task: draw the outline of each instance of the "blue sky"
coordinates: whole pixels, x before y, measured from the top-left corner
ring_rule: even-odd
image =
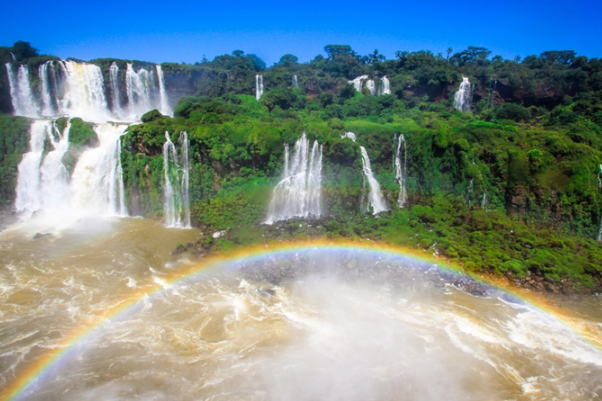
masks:
[[[162,2],[131,0],[93,2],[60,0],[41,1],[5,1],[0,16],[0,46],[10,46],[17,40],[28,41],[42,53],[87,60],[103,57],[110,57],[158,62],[195,62],[239,49],[259,56],[270,66],[286,53],[295,54],[303,63],[322,53],[326,44],[349,44],[359,54],[365,55],[376,49],[390,59],[397,50],[413,51],[425,49],[444,54],[449,46],[456,52],[471,46],[482,46],[505,58],[522,57],[548,50],[575,50],[578,54],[590,57],[602,57],[602,0],[546,1],[537,0],[475,1],[454,2],[448,1],[407,0],[372,2],[313,0],[290,2],[268,0],[262,1],[182,1]]]

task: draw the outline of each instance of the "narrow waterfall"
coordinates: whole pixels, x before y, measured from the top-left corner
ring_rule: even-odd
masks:
[[[389,79],[385,76],[384,75],[381,81],[382,83],[382,90],[380,94],[391,94],[390,85]]]
[[[259,100],[263,94],[264,93],[263,76],[261,75],[256,75],[256,99]]]
[[[405,138],[403,134],[400,134],[397,140],[397,145],[394,164],[395,164],[395,178],[396,182],[400,185],[400,189],[398,197],[398,206],[402,209],[407,201],[406,179],[407,181],[407,151]]]
[[[63,158],[69,148],[69,140],[70,122],[68,122],[63,132],[59,132],[54,122],[52,125],[52,129],[49,133],[48,137],[54,150],[50,151],[45,157],[40,170],[41,176],[41,187],[42,209],[47,211],[58,212],[68,212],[70,199],[69,174],[66,167],[63,163]]]
[[[164,115],[172,115],[173,111],[171,108],[165,86],[164,77],[162,69],[160,65],[156,65],[156,69],[157,73],[159,89],[159,96],[160,104],[159,111]]]
[[[381,191],[380,186],[373,173],[371,166],[369,157],[366,150],[363,146],[360,146],[364,176],[369,186],[368,201],[369,201],[368,210],[371,208],[374,215],[388,210],[388,207]]]
[[[296,141],[291,158],[289,145],[285,145],[285,160],[283,177],[274,189],[265,224],[271,224],[275,222],[295,218],[307,218],[318,217],[322,214],[321,207],[321,182],[322,160],[322,146],[315,140],[310,150],[309,141],[304,133],[302,137]]]
[[[125,204],[123,181],[123,173],[120,159],[121,145],[120,136],[124,134],[128,126],[106,123],[96,125],[94,128],[100,143],[98,147],[86,150],[80,157],[75,167],[71,180],[72,199],[71,203],[75,213],[79,215],[96,216],[127,216],[127,210]]]
[[[51,125],[51,121],[47,120],[39,120],[33,122],[30,128],[30,147],[29,152],[24,154],[22,160],[18,166],[18,178],[17,182],[15,207],[17,211],[23,211],[34,212],[40,209],[42,204],[41,187],[41,174],[40,170],[44,148],[44,141],[50,135]]]
[[[16,76],[11,63],[5,63],[9,80],[10,91],[11,99],[15,113],[15,115],[35,118],[39,116],[39,112],[36,100],[33,95],[30,84],[29,73],[28,66],[20,65]]]
[[[467,77],[463,77],[463,80],[459,88],[454,97],[454,107],[458,110],[464,113],[468,113],[471,111],[472,91],[470,82]]]
[[[292,88],[298,88],[298,82],[297,75],[293,75],[292,80]]]
[[[126,92],[127,94],[130,118],[138,119],[146,112],[152,109],[151,90],[151,75],[146,69],[139,69],[138,72],[134,71],[132,64],[128,62],[126,72]]]
[[[190,216],[189,195],[189,172],[188,145],[187,132],[180,133],[179,140],[181,149],[179,157],[175,145],[171,140],[168,131],[165,134],[166,141],[163,147],[164,171],[164,183],[163,187],[164,197],[164,207],[165,223],[167,227],[180,227],[191,228]]]
[[[484,209],[485,209],[487,202],[487,197],[486,193],[483,193],[483,196],[481,202],[481,208]]]
[[[365,86],[370,92],[373,96],[377,95],[375,81],[371,79],[370,79],[365,82]]]
[[[53,97],[51,91],[49,69],[52,66],[51,61],[45,63],[40,65],[38,73],[41,85],[42,109],[42,116],[53,116],[57,114],[53,103]]]
[[[123,117],[124,113],[122,107],[120,90],[119,89],[119,68],[114,61],[109,68],[109,76],[111,93],[112,109],[114,115],[119,118]]]

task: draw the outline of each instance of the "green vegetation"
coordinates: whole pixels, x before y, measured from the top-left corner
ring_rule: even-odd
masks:
[[[524,277],[537,276],[552,282],[568,279],[588,288],[602,285],[602,247],[596,241],[602,210],[602,192],[598,178],[602,156],[602,62],[567,51],[552,51],[520,60],[504,60],[484,48],[472,47],[454,54],[450,48],[445,57],[427,51],[397,52],[395,60],[387,60],[376,51],[366,56],[357,55],[348,45],[327,45],[324,54],[303,65],[290,53],[269,69],[258,57],[238,51],[191,65],[170,63],[162,64],[169,92],[180,99],[172,118],[151,110],[122,139],[122,164],[130,212],[162,217],[163,147],[167,131],[175,144],[180,131],[188,132],[191,167],[190,188],[194,224],[204,232],[207,242],[218,249],[271,240],[325,236],[376,240],[422,249],[463,265],[467,270]],[[316,221],[293,221],[271,226],[262,225],[273,186],[282,172],[285,144],[292,145],[303,133],[323,145],[323,218]],[[392,211],[374,217],[361,211],[363,177],[358,146],[364,146]],[[402,134],[406,138],[408,203],[402,210],[395,205],[399,188],[393,172],[394,138]],[[13,186],[18,152],[24,152],[27,144],[15,146],[17,126],[26,128],[25,120],[3,116],[2,128],[16,133],[4,142],[15,161],[3,168],[3,192]],[[357,92],[347,81],[364,74],[376,80],[386,75],[390,81],[392,93],[373,97],[368,90]],[[474,84],[473,113],[464,115],[452,108],[453,95],[464,75]],[[72,120],[72,138],[81,146],[90,146],[93,139],[83,121]],[[254,98],[255,74],[262,74],[266,91],[259,102]],[[210,233],[228,229],[228,236],[213,241]],[[357,134],[357,143],[340,137],[346,130]],[[105,72],[114,59],[94,60]],[[292,76],[296,75],[300,87],[293,89]]]

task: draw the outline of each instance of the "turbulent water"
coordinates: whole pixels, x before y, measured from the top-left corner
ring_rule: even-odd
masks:
[[[360,148],[362,159],[362,164],[364,176],[364,181],[368,186],[367,201],[366,205],[368,210],[375,214],[388,210],[388,206],[380,188],[378,181],[377,181],[371,168],[370,160],[366,150],[362,145]]]
[[[188,140],[186,132],[181,132],[179,138],[180,148],[180,152],[177,151],[176,146],[171,140],[168,132],[165,132],[166,141],[163,147],[164,171],[164,181],[163,186],[164,206],[165,224],[169,227],[180,227],[191,228],[189,193],[189,174],[188,151]]]
[[[164,228],[159,222],[128,218],[115,220],[85,220],[54,236],[32,239],[34,232],[15,228],[0,234],[0,391],[15,390],[12,386],[21,379],[29,379],[20,398],[30,400],[316,400],[500,400],[597,399],[602,391],[602,353],[553,317],[492,288],[479,298],[452,285],[452,276],[416,259],[369,250],[310,248],[222,264],[184,280],[172,282],[179,272],[194,270],[194,262],[169,255],[175,244],[192,241],[199,232]],[[575,304],[563,302],[563,310],[572,312],[571,325],[584,328],[593,337],[602,338],[602,308],[597,297]],[[61,352],[61,356],[32,377],[30,368],[41,359]],[[108,310],[121,308],[133,293],[139,301],[110,319],[104,319]]]

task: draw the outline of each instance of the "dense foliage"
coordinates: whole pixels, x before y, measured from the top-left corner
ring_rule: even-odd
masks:
[[[555,283],[568,277],[587,287],[602,285],[602,249],[593,239],[598,237],[602,210],[602,62],[567,51],[552,51],[522,59],[504,60],[483,48],[471,47],[458,53],[400,52],[390,61],[377,52],[360,57],[349,46],[328,45],[324,54],[303,65],[290,53],[269,69],[257,56],[238,51],[191,65],[168,63],[162,65],[171,96],[180,97],[173,117],[163,116],[156,110],[151,111],[122,138],[122,163],[130,212],[162,217],[163,147],[166,131],[176,145],[181,131],[188,132],[191,159],[190,190],[194,224],[203,230],[207,243],[219,248],[269,240],[318,236],[370,239],[420,248],[464,265],[466,269],[521,277],[538,276]],[[282,173],[284,144],[293,144],[303,133],[323,145],[323,217],[316,221],[293,221],[271,226],[263,225],[272,188]],[[360,207],[365,194],[359,146],[365,147],[391,210],[375,217]],[[394,178],[393,161],[397,137],[401,134],[406,138],[408,203],[401,209],[396,204],[399,187]],[[360,75],[390,78],[391,94],[375,96],[365,89],[359,93],[348,81]],[[469,77],[474,87],[472,113],[463,114],[452,107],[453,96],[463,76]],[[93,138],[82,121],[73,121],[81,147]],[[266,91],[258,102],[254,95],[256,74],[262,74]],[[16,153],[26,150],[26,144],[8,151],[15,160],[7,166],[15,177]],[[11,124],[25,127],[25,120],[5,117],[2,128]],[[228,229],[228,236],[214,241],[210,233]],[[95,60],[105,74],[112,59]],[[347,130],[357,134],[357,143],[341,137]],[[36,57],[18,60],[35,64]],[[296,75],[298,88],[291,82]]]

